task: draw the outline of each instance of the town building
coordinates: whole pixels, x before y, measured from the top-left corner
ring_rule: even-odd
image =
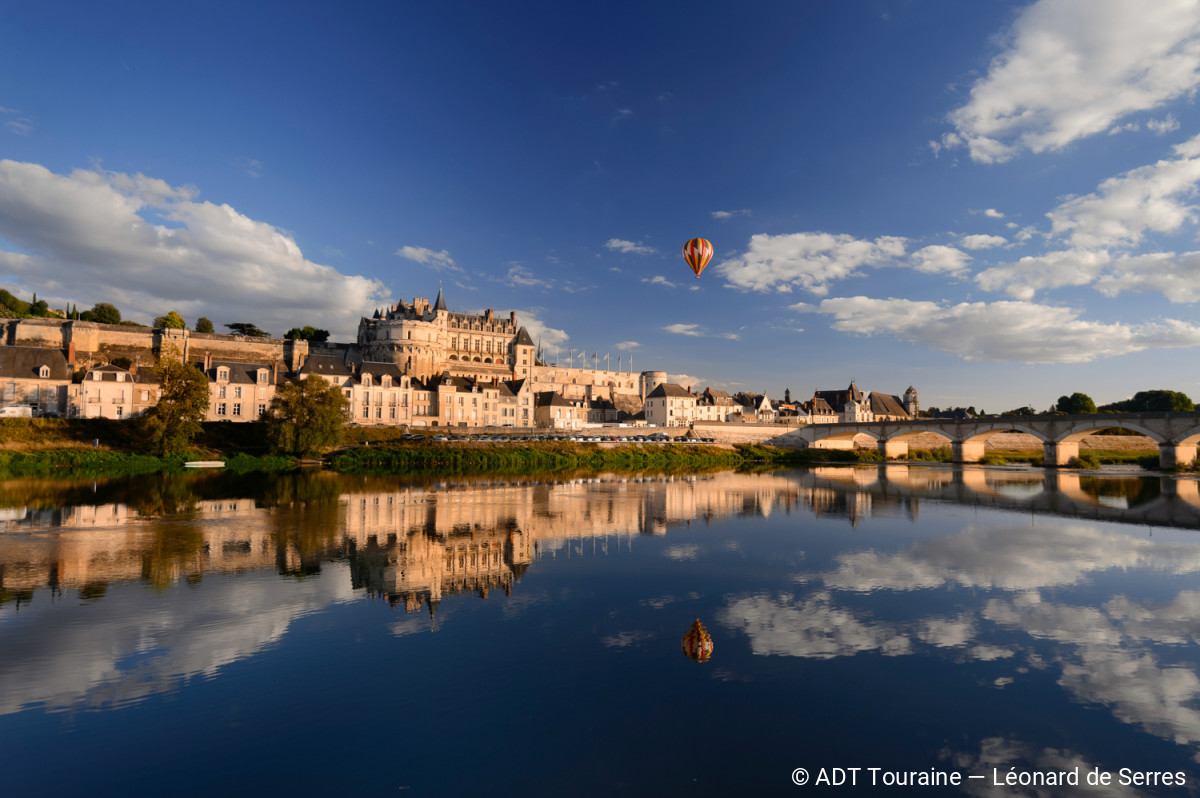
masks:
[[[859,389],[853,379],[847,389],[816,391],[812,400],[802,406],[807,421],[814,424],[868,422],[891,420],[909,420],[919,415],[919,396],[911,385],[902,397],[878,392],[865,392]]]
[[[695,420],[696,396],[681,386],[671,383],[661,383],[647,396],[644,408],[646,424],[653,426],[690,426]]]

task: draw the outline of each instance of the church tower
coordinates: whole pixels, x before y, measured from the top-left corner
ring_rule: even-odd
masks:
[[[919,416],[919,399],[917,391],[910,384],[904,395],[904,406],[910,417],[915,418]]]

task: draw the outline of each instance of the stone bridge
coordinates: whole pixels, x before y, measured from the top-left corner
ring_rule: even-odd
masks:
[[[875,439],[881,453],[887,458],[901,458],[907,456],[910,439],[921,433],[933,433],[946,438],[952,449],[952,459],[956,462],[977,462],[983,458],[987,438],[995,434],[1012,431],[1026,433],[1041,440],[1044,450],[1044,466],[1063,466],[1079,454],[1079,443],[1085,437],[1104,429],[1121,428],[1147,437],[1158,443],[1160,468],[1170,469],[1189,464],[1195,460],[1200,439],[1200,412],[1156,412],[1082,415],[1049,414],[1032,416],[990,417],[971,419],[929,419],[808,425],[776,437],[770,442],[777,445],[848,449],[854,448],[854,437],[861,434]]]

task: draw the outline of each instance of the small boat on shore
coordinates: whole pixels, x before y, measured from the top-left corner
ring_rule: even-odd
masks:
[[[189,461],[184,463],[185,468],[222,468],[226,465],[224,461],[216,460],[209,460],[205,461]]]

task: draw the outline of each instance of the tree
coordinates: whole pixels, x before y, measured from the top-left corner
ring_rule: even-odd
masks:
[[[114,305],[104,302],[95,304],[90,312],[91,317],[90,320],[96,322],[115,325],[121,323],[121,312]]]
[[[303,328],[292,328],[284,335],[285,339],[298,339],[316,342],[324,342],[328,340],[330,336],[330,331],[313,327],[309,324]]]
[[[186,322],[178,312],[173,310],[164,316],[156,317],[153,327],[158,328],[186,329]]]
[[[160,397],[159,402],[141,417],[142,432],[149,447],[160,456],[183,452],[201,430],[200,423],[206,415],[209,401],[209,388],[207,378],[200,370],[173,357],[169,351],[159,358],[157,365],[159,375]]]
[[[1054,410],[1070,414],[1093,414],[1097,413],[1097,408],[1091,397],[1081,392],[1076,392],[1069,396],[1061,396],[1055,405]]]
[[[206,317],[203,316],[196,320],[195,328],[195,332],[202,333],[214,333],[214,327],[212,321]]]
[[[255,325],[251,323],[229,323],[224,325],[230,329],[232,333],[249,337],[270,337],[269,333],[261,330]]]
[[[1139,391],[1130,399],[1105,405],[1100,409],[1106,412],[1151,412],[1174,411],[1194,411],[1194,405],[1191,399],[1184,393],[1167,390]]]
[[[273,451],[302,457],[314,454],[323,449],[337,445],[341,440],[347,418],[348,403],[340,388],[314,374],[299,382],[289,382],[279,387],[264,417],[267,437]]]

